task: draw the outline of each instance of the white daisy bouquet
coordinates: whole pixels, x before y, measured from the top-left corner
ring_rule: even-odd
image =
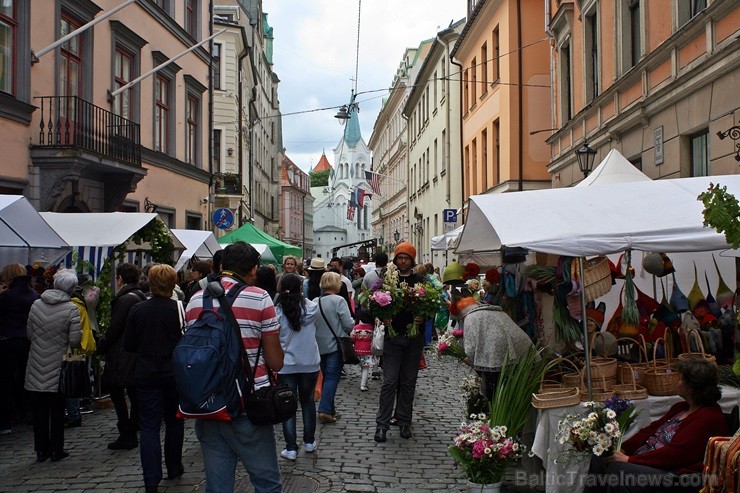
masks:
[[[558,431],[556,436],[560,444],[569,444],[575,453],[586,453],[590,455],[601,456],[612,453],[621,442],[622,431],[617,420],[617,412],[601,403],[593,402],[586,402],[582,404],[585,409],[586,415],[576,414],[568,414],[558,422]]]

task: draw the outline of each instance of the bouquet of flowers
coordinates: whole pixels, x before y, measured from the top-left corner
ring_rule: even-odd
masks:
[[[507,436],[508,429],[504,426],[490,426],[484,413],[477,415],[471,415],[472,423],[462,423],[453,444],[448,450],[455,461],[461,466],[469,481],[478,484],[489,484],[501,482],[506,469],[522,457],[525,447],[514,438]]]
[[[447,331],[439,337],[436,346],[437,354],[440,356],[452,356],[462,361],[466,358],[466,354],[458,338],[462,336],[463,331],[459,329],[452,331]]]
[[[414,322],[407,327],[409,336],[412,337],[418,335],[419,327],[424,320],[435,318],[442,301],[441,291],[428,282],[418,283],[413,286],[404,285],[402,290],[403,296],[403,302],[406,307],[414,313]]]
[[[588,453],[596,456],[609,455],[620,448],[623,435],[636,418],[634,404],[623,399],[613,398],[604,404],[593,402],[586,402],[582,405],[587,411],[586,417],[576,414],[569,414],[559,421],[558,426],[557,438],[560,444],[570,444],[575,453]]]
[[[489,411],[490,403],[481,392],[481,383],[480,378],[477,374],[473,373],[470,375],[465,377],[459,385],[466,397],[466,407],[467,409],[466,416],[475,415]]]
[[[390,321],[404,306],[403,293],[406,288],[406,283],[399,284],[399,279],[398,272],[395,266],[389,265],[383,277],[379,279],[368,289],[363,289],[358,298],[361,305],[367,307],[373,316],[385,322],[386,330],[390,336],[396,335]]]

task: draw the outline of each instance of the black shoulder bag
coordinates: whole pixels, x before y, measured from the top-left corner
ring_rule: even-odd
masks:
[[[322,316],[333,335],[336,341],[337,345],[343,364],[359,364],[360,360],[355,351],[353,342],[351,338],[347,336],[339,337],[326,317],[321,304],[321,298],[318,303]]]
[[[224,297],[223,288],[219,282],[214,281],[209,284],[209,289],[218,299],[236,336],[239,343],[242,369],[245,373],[248,385],[247,393],[244,397],[244,406],[247,416],[255,425],[262,426],[279,424],[296,415],[297,409],[297,400],[291,389],[286,384],[278,384],[275,380],[269,367],[265,361],[270,385],[254,390],[255,378],[262,346],[261,340],[257,353],[254,370],[251,369],[249,359],[243,344],[239,325],[230,306]],[[213,288],[220,289],[220,294],[216,294]],[[216,284],[218,288],[211,285]]]

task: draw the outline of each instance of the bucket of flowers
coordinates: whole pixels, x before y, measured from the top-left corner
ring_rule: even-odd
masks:
[[[486,414],[470,415],[471,421],[462,423],[453,444],[449,449],[450,454],[462,469],[470,483],[470,492],[498,492],[506,469],[522,458],[525,448],[516,438],[507,435],[508,429],[504,426],[490,426]]]
[[[594,402],[586,402],[582,404],[585,412],[581,414],[568,414],[559,421],[556,436],[560,444],[571,446],[565,453],[566,458],[585,460],[592,456],[605,457],[620,449],[623,437],[637,416],[634,404],[626,400],[614,397],[604,403]]]

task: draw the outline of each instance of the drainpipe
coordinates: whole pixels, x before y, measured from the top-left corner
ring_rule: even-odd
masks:
[[[250,222],[254,223],[255,217],[254,219],[253,197],[254,193],[253,184],[253,129],[254,125],[250,117],[248,124],[248,129],[249,133],[248,140],[249,149],[248,156],[249,161],[248,166],[249,192],[249,206]],[[252,63],[254,63],[255,49],[255,34],[259,24],[259,20],[253,17],[250,21],[250,25],[252,29],[252,43],[250,49],[252,59]],[[247,111],[255,104],[257,95],[257,86],[260,82],[255,79],[255,86],[252,88],[250,98],[250,104]]]
[[[210,176],[208,193],[210,199],[211,189],[211,185],[213,181],[213,131],[214,120],[213,115],[214,111],[213,96],[214,93],[212,77],[213,71],[213,37],[209,42],[208,87],[209,100],[208,105],[208,163],[208,169]],[[214,26],[213,19],[214,12],[213,5],[213,0],[209,0],[209,36],[213,35]],[[211,203],[209,199],[207,207],[209,221],[211,214]]]
[[[519,171],[518,190],[523,191],[523,111],[522,80],[523,74],[522,51],[522,33],[521,10],[521,0],[517,0],[516,6],[517,14],[517,33],[518,87],[518,101],[519,123],[518,141],[519,161]]]
[[[243,177],[243,162],[244,158],[243,149],[243,107],[243,82],[242,78],[243,62],[247,55],[247,49],[245,49],[244,53],[239,56],[238,61],[238,145],[239,150],[238,159],[238,171],[240,179],[240,184]],[[244,224],[243,217],[243,202],[240,196],[239,203],[239,224],[240,228]],[[242,184],[242,190],[240,190],[240,195],[243,196],[243,182]]]
[[[464,207],[466,201],[464,184],[465,182],[465,164],[463,160],[463,124],[462,120],[463,98],[463,92],[462,87],[460,87],[459,94],[459,105],[461,115],[459,119],[459,133],[460,151],[461,175],[461,206]],[[456,62],[450,57],[448,52],[448,58],[449,62],[459,67],[459,73],[460,85],[462,85],[463,70],[462,65]],[[451,163],[447,162],[450,166],[451,169]]]
[[[450,169],[450,141],[451,143],[450,134],[450,115],[449,100],[450,90],[449,77],[442,81],[445,86],[445,90],[448,97],[446,98],[445,119],[445,128],[448,129],[445,142],[443,142],[444,150],[443,148],[445,162],[447,165],[446,196],[446,201],[448,205],[451,205],[451,194]],[[436,39],[445,46],[446,58],[449,61],[449,43],[444,42],[438,34]],[[449,74],[448,68],[445,72]]]

